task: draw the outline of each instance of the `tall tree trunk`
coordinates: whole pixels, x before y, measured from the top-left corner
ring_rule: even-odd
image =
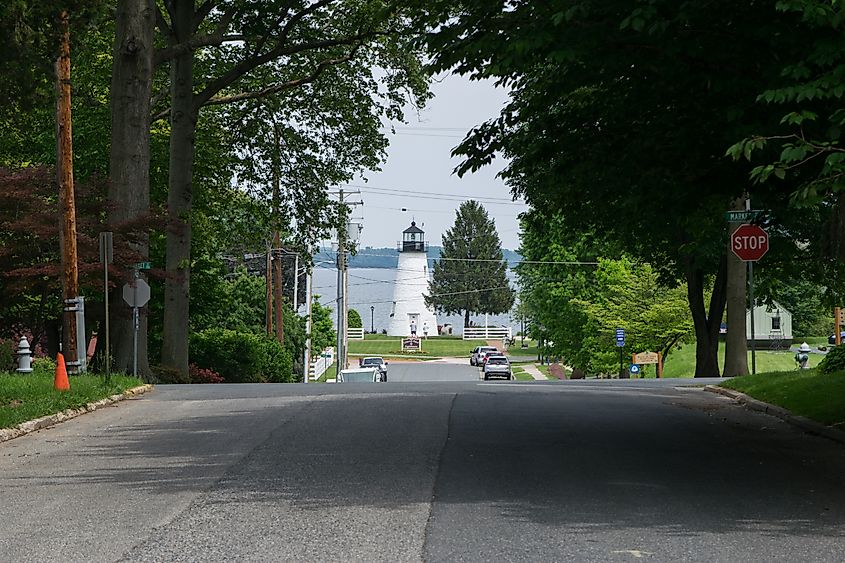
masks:
[[[153,65],[154,0],[119,0],[117,7],[111,90],[111,135],[109,199],[111,204],[108,219],[109,224],[119,224],[149,213],[149,194],[150,130],[149,126]],[[133,331],[132,320],[118,290],[112,294],[110,311],[114,318],[110,320],[111,333],[110,338],[113,348],[113,370],[130,372],[133,364]],[[143,379],[149,379],[150,373],[147,351],[147,316],[141,315],[138,341],[138,370]],[[148,236],[142,235],[134,249],[145,258],[149,256]]]
[[[166,243],[166,273],[162,358],[162,365],[188,374],[189,305],[191,242],[192,177],[196,126],[198,110],[194,107],[193,92],[193,52],[188,52],[171,60],[171,127],[169,168],[168,223]],[[171,23],[174,43],[186,42],[191,36],[194,11],[194,0],[173,0],[171,12]]]
[[[718,352],[718,332],[725,306],[726,257],[723,255],[718,269],[711,296],[709,307],[705,308],[704,297],[705,293],[704,280],[704,274],[700,268],[687,263],[686,274],[689,306],[692,315],[696,338],[696,354],[695,377],[719,377]]]
[[[727,253],[726,303],[727,309],[727,330],[725,342],[725,353],[724,376],[728,377],[748,375],[746,324],[746,264],[742,261],[728,248]],[[744,198],[734,205],[733,209],[744,209]],[[739,227],[740,223],[730,223],[729,230],[730,234]],[[727,244],[730,246],[730,236]]]
[[[464,318],[464,327],[465,327],[469,326],[470,320],[470,310],[466,308]]]

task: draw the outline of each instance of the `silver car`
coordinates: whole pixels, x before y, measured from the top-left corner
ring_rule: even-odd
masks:
[[[484,356],[490,353],[497,353],[498,349],[493,346],[479,346],[474,348],[471,354],[470,361],[470,365],[475,366],[479,366],[483,364]]]
[[[488,356],[483,368],[483,377],[485,381],[493,377],[501,377],[509,380],[513,379],[511,367],[510,363],[507,357],[503,355],[492,355]]]

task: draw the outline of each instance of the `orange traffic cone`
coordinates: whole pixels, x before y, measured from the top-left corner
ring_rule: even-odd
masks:
[[[70,389],[64,358],[62,353],[57,353],[57,365],[55,373],[54,386],[55,389],[61,391],[65,391]]]

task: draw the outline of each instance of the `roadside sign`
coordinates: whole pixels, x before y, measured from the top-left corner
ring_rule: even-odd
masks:
[[[734,254],[743,261],[748,262],[753,262],[757,261],[765,255],[769,248],[769,240],[767,232],[758,225],[748,224],[741,225],[731,234],[730,241],[731,248]]]
[[[630,373],[632,374],[636,374],[640,373],[641,369],[639,365],[637,364],[632,364],[629,369]]]
[[[657,364],[659,361],[659,357],[658,353],[652,352],[641,352],[643,353],[634,354],[632,359],[635,364]]]
[[[737,222],[744,223],[758,219],[763,214],[763,210],[743,210],[739,211],[729,211],[725,212],[725,219],[729,222]]]
[[[129,283],[124,284],[122,291],[124,301],[131,307],[143,307],[150,300],[150,287],[144,279],[138,279],[134,281],[134,287]]]
[[[625,347],[625,331],[621,328],[617,328],[615,332],[615,342],[617,347]]]
[[[134,264],[134,269],[139,270],[148,270],[152,268],[151,262],[147,261],[143,262],[139,262]]]

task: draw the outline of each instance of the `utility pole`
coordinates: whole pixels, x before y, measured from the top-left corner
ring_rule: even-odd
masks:
[[[265,270],[265,322],[266,334],[271,337],[273,333],[273,312],[272,289],[273,285],[272,280],[272,257],[270,245],[269,243],[267,246]]]
[[[312,282],[313,268],[307,265],[306,292],[306,339],[304,355],[303,382],[307,384],[309,382],[311,355],[312,309]]]
[[[341,187],[339,191],[339,200],[341,208],[341,220],[337,232],[337,244],[338,248],[337,253],[337,348],[336,356],[337,360],[337,372],[347,367],[346,358],[346,330],[347,322],[345,289],[346,290],[345,278],[346,264],[346,236],[347,216],[344,204],[344,191]]]
[[[84,324],[81,329],[82,334],[78,334],[78,323],[80,318],[85,318],[77,312],[84,306],[82,300],[78,298],[77,230],[76,225],[73,167],[71,97],[69,13],[64,9],[59,16],[61,33],[60,38],[60,52],[55,64],[57,91],[56,119],[57,141],[57,176],[62,223],[60,234],[61,258],[63,275],[62,282],[64,307],[63,322],[63,342],[62,351],[67,361],[68,371],[74,374],[85,370],[85,355],[79,356],[79,339],[85,340]]]
[[[280,222],[279,218],[281,194],[280,186],[281,134],[278,123],[274,123],[274,132],[275,156],[273,160],[272,181],[272,207],[274,230],[272,246],[273,262],[273,297],[275,317],[275,331],[277,340],[283,344],[284,340],[283,311],[283,299],[282,256],[280,237]]]

